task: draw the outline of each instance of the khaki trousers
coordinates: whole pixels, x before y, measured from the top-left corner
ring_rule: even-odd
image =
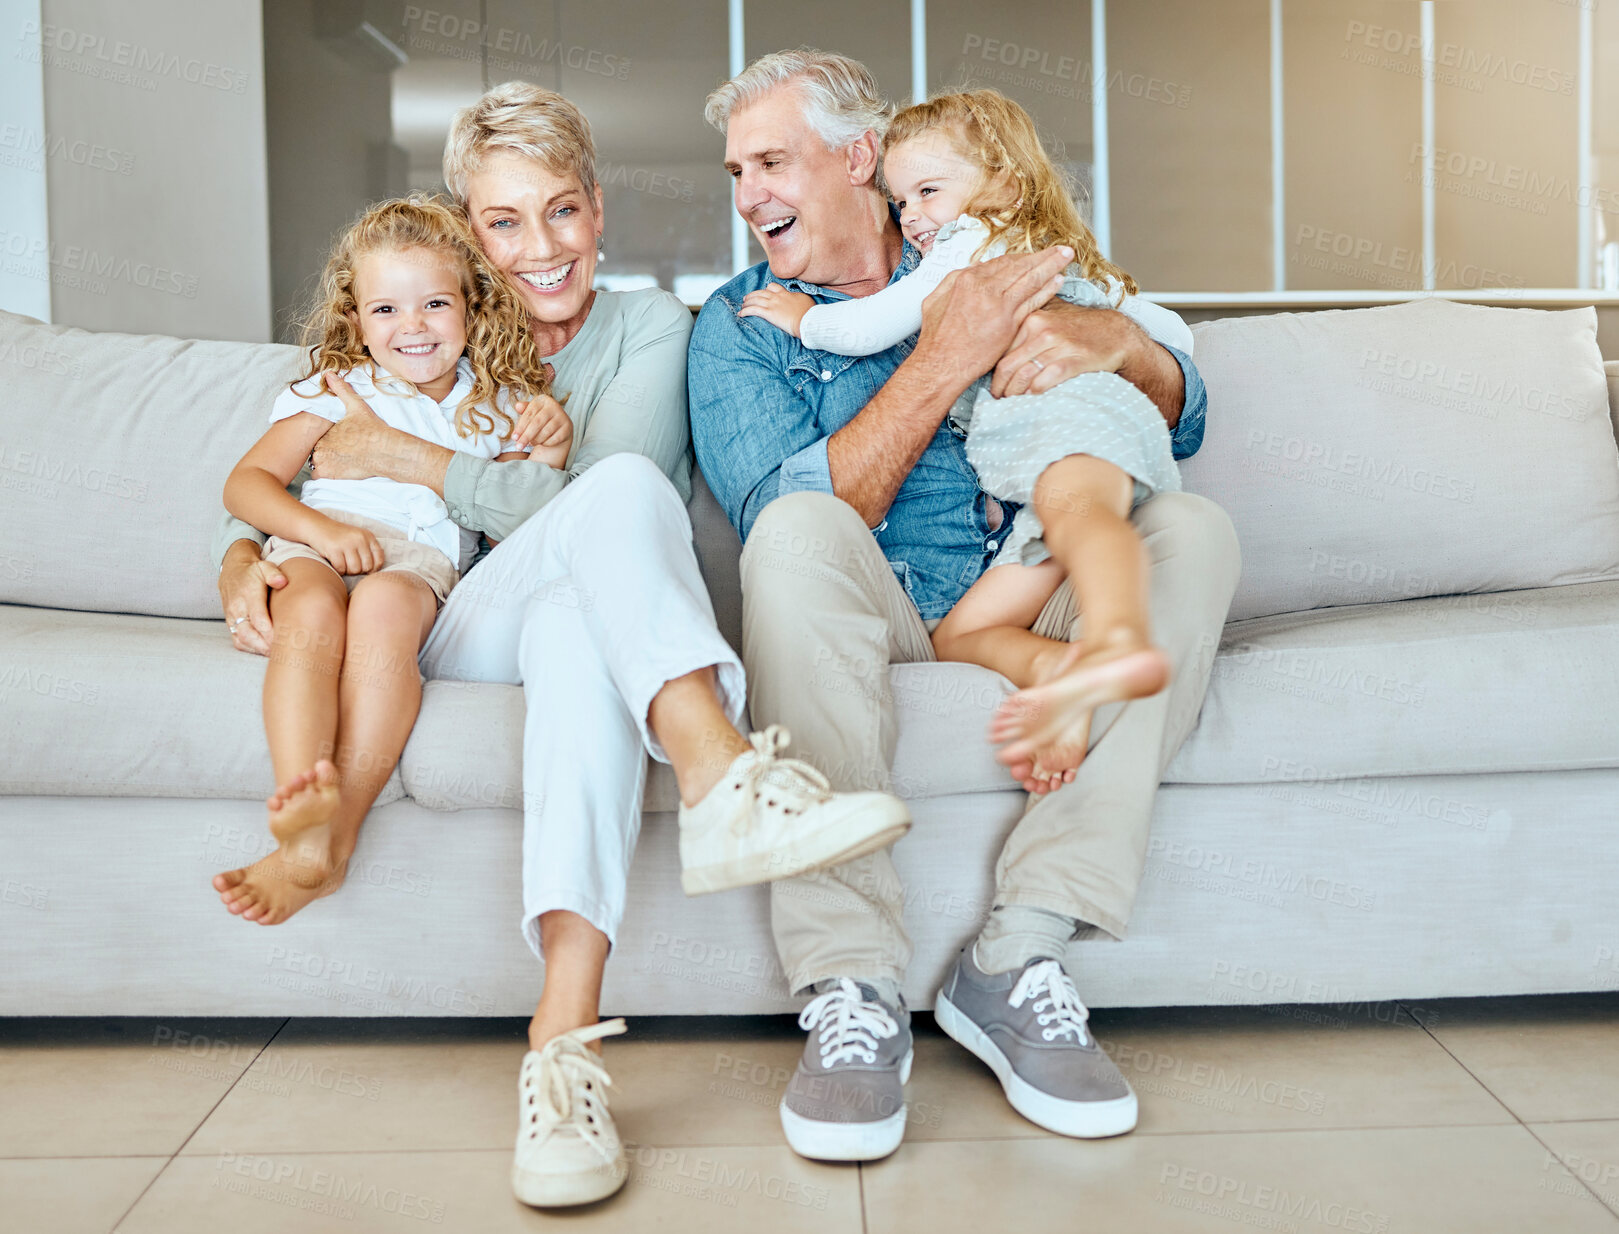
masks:
[[[1149,558],[1152,631],[1175,669],[1170,687],[1154,697],[1100,708],[1093,722],[1090,751],[1073,782],[1045,798],[1033,799],[1003,848],[996,870],[995,906],[1020,905],[1052,910],[1122,938],[1142,875],[1155,792],[1163,772],[1196,720],[1239,572],[1240,557],[1232,522],[1215,503],[1188,493],[1163,493],[1138,506],[1131,517]],[[888,665],[934,659],[929,631],[854,508],[827,493],[799,492],[776,500],[759,515],[742,553],[743,655],[754,727],[780,722],[791,730],[794,754],[816,765],[841,789],[888,789],[897,731]],[[772,925],[783,968],[794,991],[831,977],[902,979],[912,950],[902,922],[904,894],[889,852],[883,850],[832,869],[772,884]],[[1044,609],[1033,629],[1048,637],[1073,639],[1081,628],[1076,603],[1066,582]]]

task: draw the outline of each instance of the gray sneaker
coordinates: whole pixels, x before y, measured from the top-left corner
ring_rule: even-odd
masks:
[[[803,1008],[798,1024],[811,1034],[779,1110],[788,1145],[802,1157],[831,1161],[867,1161],[880,1159],[894,1152],[902,1141],[907,1115],[902,1086],[908,1081],[913,1059],[909,1011],[883,1002],[872,987],[842,977]]]
[[[1088,1013],[1058,960],[1041,957],[1032,960],[1021,970],[992,976],[979,970],[970,944],[959,956],[937,997],[935,1010],[938,1027],[994,1070],[1012,1107],[1036,1125],[1059,1134],[1087,1139],[1128,1133],[1137,1123],[1137,1098],[1122,1074],[1087,1029]]]

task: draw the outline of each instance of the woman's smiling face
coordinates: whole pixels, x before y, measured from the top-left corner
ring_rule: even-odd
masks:
[[[512,277],[531,315],[540,323],[560,325],[582,318],[589,306],[602,224],[602,199],[600,187],[587,194],[577,174],[555,172],[534,159],[509,151],[497,151],[487,154],[481,167],[466,177],[467,212],[481,248],[492,264]]]

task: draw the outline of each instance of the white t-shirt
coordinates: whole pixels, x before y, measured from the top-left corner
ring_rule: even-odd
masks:
[[[802,318],[800,340],[809,347],[842,355],[872,355],[892,347],[921,330],[922,302],[950,272],[973,264],[978,250],[989,238],[989,229],[982,220],[964,213],[955,221],[949,234],[937,239],[914,271],[872,295],[812,307]],[[1106,290],[1084,280],[1070,279],[1069,286],[1089,287],[1095,296],[1086,298],[1097,307],[1114,307],[1139,323],[1153,339],[1191,355],[1193,344],[1191,331],[1176,313],[1136,296],[1119,297],[1122,287],[1113,279]],[[986,261],[1005,254],[1005,245],[997,239],[975,260]]]
[[[403,531],[409,539],[437,548],[464,570],[477,550],[479,536],[451,522],[445,502],[429,488],[382,477],[359,479],[312,479],[302,486],[300,501],[314,510],[336,510],[378,521]],[[474,380],[470,362],[463,356],[457,363],[455,385],[441,403],[383,371],[360,366],[341,374],[357,394],[385,424],[437,445],[482,458],[492,458],[510,450],[525,449],[493,432],[464,437],[455,430],[456,409],[471,389]],[[303,380],[277,397],[270,416],[271,424],[305,411],[337,423],[346,414],[340,398],[326,390],[320,376]],[[497,394],[496,407],[508,412],[512,402],[504,389]]]

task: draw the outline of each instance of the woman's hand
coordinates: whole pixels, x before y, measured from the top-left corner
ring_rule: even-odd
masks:
[[[273,631],[268,608],[268,591],[285,587],[287,579],[277,567],[261,560],[259,547],[250,540],[237,540],[226,552],[218,580],[221,602],[234,647],[238,650],[264,656],[270,655]]]
[[[737,313],[738,317],[758,316],[795,337],[800,337],[802,319],[816,303],[808,294],[789,291],[779,284],[771,283],[766,288],[748,293],[744,298],[743,306]]]
[[[313,453],[313,474],[320,479],[362,479],[382,475],[400,482],[424,485],[442,496],[445,473],[454,452],[385,424],[340,376],[330,371],[323,374],[328,388],[344,403],[345,418],[331,426],[316,444]]]
[[[524,446],[531,446],[530,459],[560,470],[565,468],[574,433],[573,423],[560,402],[548,395],[540,395],[521,407],[512,439]]]

